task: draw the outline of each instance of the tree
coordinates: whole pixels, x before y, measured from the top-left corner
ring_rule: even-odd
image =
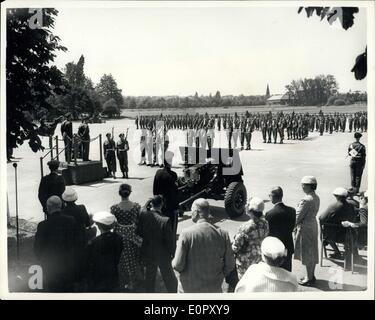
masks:
[[[120,109],[117,104],[115,100],[112,98],[110,99],[104,103],[102,113],[107,116],[110,117],[119,116],[120,114]]]
[[[38,115],[45,113],[53,108],[48,99],[52,94],[60,94],[64,92],[65,88],[63,80],[63,74],[52,64],[56,56],[55,51],[66,51],[67,49],[59,44],[60,40],[52,31],[58,11],[54,9],[42,9],[42,24],[36,27],[30,24],[30,18],[34,15],[34,11],[26,8],[7,9],[6,77],[7,115],[7,144],[8,152],[28,139],[29,145],[34,152],[44,149],[37,131]]]
[[[117,84],[115,80],[111,74],[104,74],[101,78],[99,83],[95,88],[98,95],[102,103],[106,102],[110,99],[114,99],[115,100],[118,107],[120,107],[123,105],[123,101],[122,90],[117,88]]]
[[[308,78],[297,80],[293,80],[290,84],[286,86],[287,92],[289,95],[291,103],[297,105],[323,105],[327,103],[329,97],[336,94],[338,90],[338,85],[333,75],[319,75],[314,78]]]
[[[52,104],[59,107],[55,108],[61,114],[69,112],[73,115],[73,118],[77,119],[81,113],[88,113],[92,115],[98,115],[102,108],[102,105],[98,95],[95,91],[92,80],[85,76],[84,67],[85,60],[82,54],[77,63],[73,61],[66,64],[65,69],[64,78],[66,82],[66,89],[64,94],[56,96],[52,99]]]

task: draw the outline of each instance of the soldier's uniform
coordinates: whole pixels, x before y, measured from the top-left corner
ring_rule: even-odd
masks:
[[[355,190],[356,193],[358,193],[360,189],[361,181],[362,176],[365,165],[366,159],[366,149],[364,145],[356,141],[349,145],[348,154],[351,158],[350,165],[351,181],[351,185]],[[361,137],[361,134],[355,132],[355,137]]]
[[[335,124],[335,120],[333,116],[332,115],[329,119],[329,133],[332,134],[334,129]]]
[[[227,127],[226,132],[228,144],[228,148],[231,149],[232,147],[232,143],[231,145],[232,140],[233,130],[233,122],[231,117],[229,116],[228,120],[227,121]]]
[[[350,134],[351,133],[353,129],[353,119],[354,121],[352,114],[350,114],[348,120],[348,125]]]
[[[89,159],[90,138],[90,132],[88,124],[84,122],[84,123],[81,124],[78,129],[78,134],[81,140],[81,152],[82,160],[84,161],[88,161]]]
[[[123,175],[123,178],[128,178],[128,154],[129,146],[128,142],[126,138],[123,138],[123,133],[121,136],[120,134],[120,139],[117,143],[116,149],[117,153],[117,157],[119,161],[120,169]]]
[[[268,138],[267,143],[271,143],[272,129],[273,129],[272,126],[272,120],[270,117],[267,121],[267,130]]]
[[[293,122],[291,117],[290,116],[287,120],[287,125],[286,123],[287,129],[287,138],[288,140],[292,139],[293,131]]]
[[[149,124],[148,124],[148,125],[146,137],[146,158],[147,166],[152,166],[153,162],[153,129],[150,122]]]
[[[265,117],[262,117],[260,121],[260,125],[262,133],[263,141],[263,143],[266,143],[267,137],[267,121]]]
[[[272,132],[274,143],[275,145],[277,142],[278,126],[278,122],[275,117],[274,119],[273,117],[271,125],[272,127]]]
[[[342,115],[340,124],[340,128],[342,132],[345,132],[346,128],[346,124],[347,120],[345,115]]]
[[[61,125],[61,132],[64,142],[65,151],[64,149],[65,155],[65,159],[67,163],[70,163],[72,155],[72,146],[73,140],[72,142],[73,137],[73,133],[72,122],[67,119]]]
[[[280,144],[283,144],[284,136],[285,123],[285,119],[282,117],[280,117],[278,121],[277,127],[278,125],[278,131],[280,138]]]
[[[246,122],[245,132],[246,146],[246,150],[251,150],[251,142],[252,134],[254,126],[253,121],[252,119],[248,118]]]
[[[146,163],[146,156],[145,158],[146,150],[146,139],[147,131],[145,129],[141,129],[140,144],[141,159],[139,165],[145,165]]]
[[[245,149],[244,148],[245,136],[247,123],[248,119],[244,117],[242,117],[240,123],[240,138],[241,150]]]
[[[240,135],[240,121],[239,117],[235,117],[234,120],[233,137],[233,142],[234,148],[237,148],[238,139]]]
[[[117,167],[116,162],[116,144],[115,142],[111,137],[109,141],[108,138],[103,144],[103,149],[104,157],[106,161],[107,165],[107,169],[109,176],[113,176],[115,179],[116,177],[115,175]]]
[[[360,118],[360,124],[361,132],[366,132],[367,130],[367,117],[364,115],[363,114]]]
[[[208,123],[207,138],[207,142],[209,150],[210,149],[212,148],[214,144],[215,134],[215,118],[211,118]]]
[[[325,125],[324,116],[321,116],[319,120],[319,130],[321,137],[323,134]]]
[[[292,121],[292,128],[293,140],[296,140],[298,137],[298,120],[294,117]]]

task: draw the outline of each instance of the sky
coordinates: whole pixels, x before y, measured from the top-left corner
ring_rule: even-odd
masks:
[[[284,93],[286,85],[294,79],[313,77],[320,74],[333,74],[339,83],[339,91],[344,92],[357,90],[366,91],[366,80],[356,81],[351,71],[357,55],[363,52],[366,46],[366,12],[363,8],[355,17],[354,26],[346,31],[341,26],[337,20],[332,26],[325,20],[321,21],[317,16],[307,18],[305,13],[297,14],[298,7],[283,8],[243,7],[181,7],[59,8],[54,33],[61,38],[61,44],[67,47],[69,51],[58,53],[54,63],[60,68],[64,68],[65,64],[72,61],[77,62],[82,53],[85,58],[85,74],[98,84],[101,75],[111,73],[125,96],[192,95],[197,91],[201,95],[215,94],[218,89],[222,95],[264,95],[268,83],[272,94]]]

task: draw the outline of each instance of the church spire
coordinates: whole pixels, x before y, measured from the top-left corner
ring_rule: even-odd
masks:
[[[269,86],[267,83],[266,96],[265,94],[266,98],[266,99],[270,97],[270,93]]]

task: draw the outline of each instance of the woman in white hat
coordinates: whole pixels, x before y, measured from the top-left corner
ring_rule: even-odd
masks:
[[[268,235],[269,231],[268,222],[263,218],[264,204],[262,199],[255,197],[249,199],[246,208],[246,213],[250,218],[247,222],[240,226],[238,233],[235,235],[232,247],[236,260],[236,264],[239,280],[242,277],[250,265],[261,261],[261,244],[264,238]]]
[[[315,177],[311,176],[304,176],[301,180],[302,189],[305,195],[298,205],[296,212],[295,244],[295,249],[294,258],[301,261],[306,267],[307,272],[307,276],[299,281],[299,285],[309,286],[315,283],[316,279],[314,274],[315,270],[315,266],[319,263],[318,238],[318,224],[316,218],[320,205],[320,198],[315,192],[317,185],[317,181]]]

